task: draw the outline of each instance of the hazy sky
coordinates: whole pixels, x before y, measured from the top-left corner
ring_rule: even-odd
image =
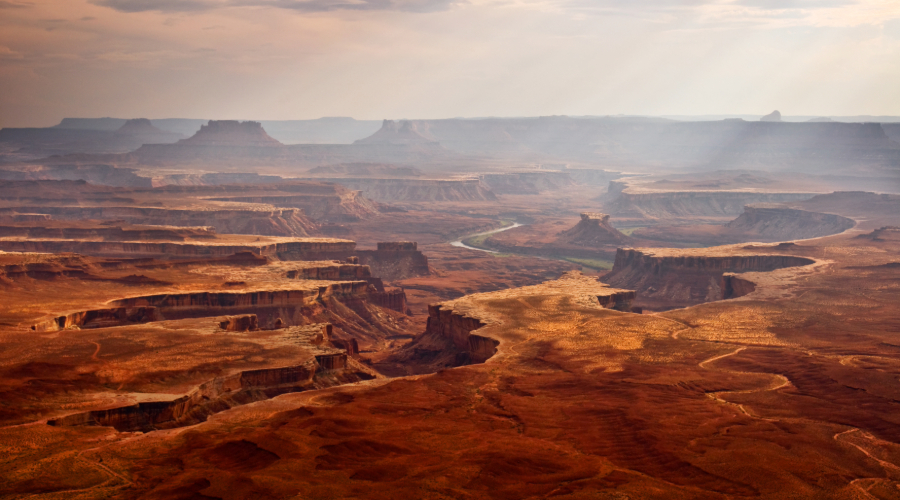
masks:
[[[0,0],[0,126],[48,126],[67,116],[298,119],[347,115],[362,119],[491,116],[767,113],[775,108],[788,115],[900,114],[900,0],[631,0],[45,0]]]

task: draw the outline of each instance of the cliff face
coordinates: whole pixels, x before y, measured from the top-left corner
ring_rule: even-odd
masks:
[[[733,273],[723,273],[722,280],[720,287],[722,291],[722,299],[724,300],[741,297],[750,294],[755,290],[756,286],[753,282],[742,278],[740,276]]]
[[[318,232],[318,225],[309,219],[302,210],[294,209],[250,210],[194,210],[123,206],[23,206],[7,209],[10,213],[23,213],[46,214],[54,219],[67,220],[100,219],[125,221],[137,225],[207,227],[220,234],[244,234],[274,236],[309,236]],[[105,234],[112,234],[110,230]]]
[[[761,241],[784,241],[788,240],[812,238],[840,233],[853,227],[855,223],[852,219],[832,214],[814,212],[784,208],[770,208],[749,206],[744,208],[744,212],[735,220],[725,225],[729,230],[751,235],[759,235]]]
[[[361,264],[368,265],[371,269],[373,274],[388,280],[396,280],[419,276],[428,276],[431,272],[427,257],[421,252],[417,250],[416,242],[379,242],[376,251],[364,250],[355,252]]]
[[[486,325],[481,320],[464,315],[449,309],[444,309],[439,305],[429,305],[428,309],[429,313],[426,330],[426,335],[436,335],[449,340],[458,351],[455,361],[459,365],[484,362],[496,353],[500,341],[471,333]]]
[[[34,324],[30,329],[38,331],[52,331],[74,327],[83,328],[95,328],[173,319],[228,315],[276,318],[287,324],[298,324],[304,322],[306,317],[330,308],[335,302],[361,309],[370,304],[405,313],[407,309],[405,293],[401,289],[380,291],[366,281],[350,281],[294,290],[239,292],[196,292],[163,294],[134,297],[110,301],[107,308],[69,313]],[[239,326],[250,325],[254,322],[250,319],[230,321]],[[222,329],[230,329],[228,322]],[[257,328],[261,322],[256,319]]]
[[[763,272],[789,267],[813,264],[813,259],[788,255],[758,254],[736,255],[681,255],[674,253],[670,255],[650,249],[618,249],[613,270],[603,277],[602,281],[616,287],[635,289],[639,296],[638,305],[656,308],[666,308],[681,307],[711,301],[720,300],[727,295],[734,296],[735,278],[723,279],[723,274],[748,271]],[[747,287],[741,283],[738,293]],[[730,285],[732,291],[726,291]]]
[[[151,240],[183,241],[188,238],[195,239],[212,239],[217,237],[214,229],[210,227],[120,227],[106,225],[94,227],[68,227],[60,224],[46,223],[50,220],[48,215],[42,215],[48,219],[27,221],[31,224],[0,225],[0,237],[10,237],[34,239],[100,239],[110,241],[136,241]],[[34,213],[33,217],[41,217]]]
[[[696,192],[672,192],[638,193],[619,192],[618,196],[604,204],[604,208],[611,214],[620,217],[656,219],[661,218],[704,217],[719,217],[736,216],[742,213],[745,206],[752,204],[790,202],[810,199],[815,195],[811,193],[738,192],[732,191],[698,191]],[[622,186],[610,184],[610,194]]]
[[[369,267],[355,264],[333,264],[310,267],[306,267],[296,270],[288,271],[285,276],[290,279],[332,280],[350,280],[367,279],[372,277]]]
[[[538,171],[536,172],[504,173],[500,174],[482,174],[481,180],[492,192],[499,194],[537,194],[550,190],[557,190],[577,184],[568,172]]]
[[[366,219],[379,213],[379,208],[359,191],[340,189],[336,193],[322,194],[307,194],[262,196],[246,196],[211,198],[216,201],[268,204],[280,207],[291,207],[301,209],[304,215],[321,222],[352,222]]]
[[[325,180],[338,183],[352,189],[361,190],[365,196],[374,200],[387,203],[396,202],[460,201],[489,201],[497,199],[495,193],[482,182],[476,179],[468,180],[432,180],[410,179],[338,178],[331,178]]]
[[[0,250],[18,252],[36,252],[51,253],[74,252],[87,255],[113,255],[118,256],[127,255],[156,256],[163,255],[176,258],[199,257],[226,257],[243,252],[249,252],[262,256],[278,257],[287,260],[307,260],[310,255],[348,254],[352,253],[356,243],[347,241],[316,241],[255,244],[221,244],[200,242],[186,243],[129,241],[125,242],[113,241],[48,240],[2,239],[0,243]]]
[[[347,353],[327,349],[321,354],[315,354],[312,358],[301,365],[243,371],[233,375],[214,379],[202,385],[191,393],[171,401],[146,402],[122,407],[76,414],[48,421],[50,426],[74,426],[95,425],[112,427],[121,432],[144,432],[181,427],[205,421],[209,416],[234,407],[271,398],[281,394],[324,388],[373,378],[368,372],[356,370],[348,364]]]
[[[150,401],[115,408],[83,412],[51,420],[47,424],[54,426],[74,426],[93,425],[110,426],[120,431],[143,432],[180,427],[205,421],[211,415],[238,406],[271,398],[281,394],[324,388],[371,379],[379,374],[352,359],[359,352],[355,340],[345,341],[331,338],[332,325],[320,323],[287,328],[282,331],[283,339],[289,339],[290,343],[301,347],[300,357],[294,365],[244,370],[214,378],[202,384],[187,394],[169,401]],[[256,315],[226,318],[220,326],[227,331],[252,331]]]

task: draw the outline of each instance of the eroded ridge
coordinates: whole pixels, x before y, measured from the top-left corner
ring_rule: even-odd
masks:
[[[49,420],[50,426],[72,426],[95,425],[114,427],[117,431],[142,432],[186,426],[204,421],[211,415],[240,405],[271,398],[280,394],[318,389],[375,378],[377,373],[354,361],[346,348],[337,348],[331,341],[332,324],[314,324],[284,329],[282,336],[303,349],[304,355],[299,356],[295,365],[242,371],[206,382],[190,393],[167,401],[148,401],[126,406],[85,412]],[[249,317],[245,317],[248,326],[242,330],[252,331],[256,329]],[[224,322],[226,329],[235,322],[232,318]]]
[[[109,307],[70,313],[36,323],[30,329],[40,331],[51,331],[75,327],[84,328],[95,328],[182,318],[213,316],[225,314],[256,314],[266,317],[267,324],[272,324],[277,318],[295,324],[311,314],[329,308],[329,302],[333,300],[350,305],[366,302],[402,312],[406,312],[406,300],[404,290],[397,289],[380,291],[367,281],[348,281],[320,284],[314,281],[307,281],[305,287],[285,287],[273,290],[217,291],[198,291],[186,293],[166,293],[113,300],[108,303]]]
[[[748,280],[737,278],[734,273],[757,272],[767,272],[790,267],[806,266],[816,263],[814,259],[799,256],[770,253],[753,253],[746,250],[752,247],[718,247],[706,249],[672,249],[626,248],[618,250],[612,271],[602,278],[604,282],[614,286],[634,288],[641,299],[639,305],[662,309],[680,307],[741,296],[753,290]]]
[[[502,326],[511,320],[506,314],[515,314],[510,311],[499,314],[494,306],[497,302],[508,302],[523,303],[536,299],[548,299],[576,303],[584,307],[629,312],[636,311],[632,304],[636,296],[634,291],[611,288],[595,278],[583,275],[579,272],[570,272],[558,279],[538,285],[470,295],[451,301],[429,305],[426,331],[386,362],[403,364],[405,369],[428,372],[442,368],[484,363],[503,349],[504,342],[512,344],[520,342],[520,338]]]

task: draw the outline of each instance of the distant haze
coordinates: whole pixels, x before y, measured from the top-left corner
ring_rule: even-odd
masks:
[[[778,108],[785,117],[900,115],[900,3],[895,0],[726,0],[707,2],[698,0],[223,0],[0,0],[0,127],[51,126],[64,117],[120,117],[285,120],[347,115],[358,119],[620,114],[664,116],[741,114],[758,117]]]

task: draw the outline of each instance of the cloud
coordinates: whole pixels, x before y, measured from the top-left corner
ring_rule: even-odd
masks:
[[[23,59],[24,56],[20,53],[12,50],[8,47],[4,46],[0,46],[0,60],[6,60]]]
[[[171,12],[197,12],[232,7],[266,7],[292,10],[302,12],[324,12],[341,10],[427,12],[444,11],[461,0],[90,0],[94,4],[129,13],[150,11]]]
[[[32,3],[20,2],[13,2],[4,0],[0,0],[0,9],[9,8],[23,8],[32,7],[33,5]]]
[[[830,8],[841,7],[857,4],[858,0],[738,0],[733,4],[737,5],[756,8],[763,10],[810,9]]]

